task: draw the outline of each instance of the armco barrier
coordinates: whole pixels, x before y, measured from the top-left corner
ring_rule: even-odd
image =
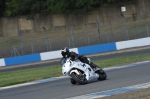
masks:
[[[42,61],[45,60],[55,59],[60,58],[62,57],[61,52],[60,50],[56,51],[48,52],[40,53],[40,56]],[[76,48],[71,49],[69,50],[77,53],[78,53],[78,49]]]
[[[129,48],[137,47],[146,46],[150,45],[150,37],[146,37],[148,38],[144,38],[132,40],[124,41],[116,42],[117,51],[118,50]]]
[[[83,55],[90,54],[98,53],[102,52],[113,51],[117,50],[116,47],[116,43],[109,43],[107,44],[102,44],[90,46],[83,47],[79,47],[78,50],[79,54]]]
[[[137,47],[146,46],[150,45],[150,37],[148,37],[146,38],[138,39],[126,41],[122,41],[114,43],[102,44],[95,45],[91,46],[88,46],[76,48],[70,49],[70,50],[82,55],[90,54],[94,54],[96,53],[112,51],[124,49],[129,48]],[[13,65],[22,64],[33,62],[37,62],[40,61],[54,59],[63,57],[61,55],[61,53],[59,49],[58,51],[46,52],[38,54],[34,54],[21,56],[8,58],[0,59],[0,67],[3,66],[9,66]]]
[[[1,60],[0,58],[0,67],[3,66],[5,66],[5,62],[3,57]]]
[[[41,61],[41,59],[40,54],[32,54],[30,55],[19,56],[15,57],[7,58],[3,59],[5,60],[5,65],[7,66],[19,64],[23,64],[32,62],[36,62]]]

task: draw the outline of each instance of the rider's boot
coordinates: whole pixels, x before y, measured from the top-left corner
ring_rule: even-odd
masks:
[[[102,70],[98,67],[98,66],[91,62],[90,64],[89,64],[94,71]]]

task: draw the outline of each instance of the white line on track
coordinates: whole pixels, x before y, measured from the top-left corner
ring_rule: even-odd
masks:
[[[114,70],[126,68],[138,66],[141,66],[139,65],[150,63],[150,61],[142,61],[144,62],[139,62],[126,65],[113,67],[105,68],[104,69],[105,71]]]
[[[121,88],[115,89],[104,91],[93,93],[79,96],[68,98],[65,99],[91,99],[103,97],[114,95],[127,92],[138,90],[148,88],[150,88],[150,82],[146,83],[130,86]]]

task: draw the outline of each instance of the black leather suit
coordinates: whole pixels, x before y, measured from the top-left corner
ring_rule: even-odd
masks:
[[[69,54],[65,56],[68,58],[70,57],[73,62],[75,60],[78,59],[82,62],[85,63],[90,64],[87,58],[74,52],[69,52]]]

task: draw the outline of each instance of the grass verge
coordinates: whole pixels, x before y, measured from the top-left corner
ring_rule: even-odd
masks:
[[[15,71],[7,72],[0,73],[0,87],[2,87],[16,84],[28,82],[41,79],[53,77],[62,76],[61,67],[62,66],[51,66],[47,67],[44,67],[31,69],[19,70]],[[114,66],[120,65],[127,64],[140,61],[149,60],[150,60],[150,55],[148,54],[146,55],[139,55],[135,56],[119,57],[111,59],[103,60],[92,61],[96,64],[102,68]]]

